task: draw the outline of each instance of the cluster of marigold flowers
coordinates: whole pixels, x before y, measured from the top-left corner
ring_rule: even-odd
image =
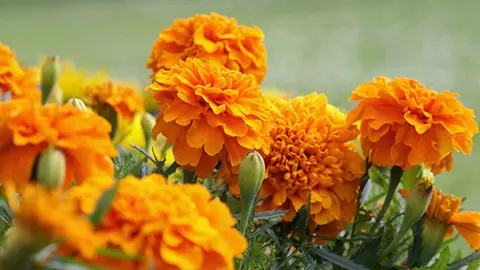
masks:
[[[194,172],[201,178],[213,177],[228,184],[231,194],[239,196],[238,173],[242,158],[251,150],[259,151],[265,162],[266,172],[259,196],[262,200],[256,211],[287,210],[284,221],[291,221],[303,205],[310,203],[309,231],[314,235],[335,237],[355,216],[360,177],[365,173],[365,159],[378,166],[398,167],[405,171],[422,164],[436,174],[452,169],[454,150],[467,154],[471,153],[472,137],[479,132],[473,110],[465,108],[453,92],[437,92],[424,86],[414,79],[378,77],[357,87],[349,100],[359,101],[355,109],[345,114],[329,103],[325,94],[315,93],[292,98],[263,94],[259,86],[267,72],[266,55],[262,32],[259,28],[240,25],[233,19],[213,13],[175,21],[171,27],[161,31],[146,65],[152,70],[151,83],[146,90],[160,107],[152,133],[153,139],[162,134],[172,149],[175,162],[183,169]],[[144,254],[159,268],[177,267],[183,269],[233,269],[233,257],[239,257],[246,248],[246,241],[233,227],[235,223],[227,207],[208,193],[201,185],[172,185],[159,175],[148,176],[140,181],[131,176],[121,180],[116,197],[101,224],[95,228],[79,216],[91,214],[102,194],[114,185],[111,157],[117,155],[110,137],[111,123],[98,115],[106,108],[112,108],[124,122],[131,123],[137,113],[142,113],[144,106],[131,88],[111,81],[85,83],[75,95],[82,97],[93,110],[82,111],[70,105],[44,105],[25,99],[22,95],[30,90],[22,86],[22,70],[7,47],[2,47],[9,61],[0,60],[0,86],[3,92],[11,92],[13,101],[0,103],[0,153],[3,160],[15,160],[21,163],[2,162],[0,166],[0,182],[24,195],[18,207],[18,223],[23,224],[36,223],[45,230],[66,241],[59,249],[59,253],[78,254],[84,260],[106,265],[115,265],[115,260],[96,256],[91,247],[107,247],[118,248],[129,254]],[[461,214],[457,198],[444,196],[437,190],[427,217],[449,228],[454,224],[474,249],[480,247],[480,216],[473,213]],[[65,157],[66,170],[63,185],[69,191],[46,193],[43,199],[36,202],[33,194],[43,194],[38,185],[29,184],[34,176],[36,158],[50,146],[60,149]],[[148,268],[144,261],[133,261],[124,268]],[[68,229],[60,227],[58,216],[72,221]],[[45,211],[45,217],[39,220],[34,211]],[[354,142],[358,138],[361,144],[361,151]],[[60,78],[59,85],[68,84]],[[51,207],[62,202],[60,208]],[[70,188],[72,182],[78,186]]]

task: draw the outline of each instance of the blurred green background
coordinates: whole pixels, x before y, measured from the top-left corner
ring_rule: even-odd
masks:
[[[480,95],[480,36],[478,31],[480,2],[475,0],[452,1],[436,0],[415,1],[355,0],[324,1],[320,0],[244,0],[240,1],[212,0],[122,1],[93,1],[0,0],[0,40],[16,51],[19,59],[29,64],[36,64],[41,55],[57,54],[64,59],[73,59],[78,67],[87,67],[92,70],[106,68],[113,76],[126,79],[135,79],[144,84],[148,83],[149,71],[144,67],[153,43],[161,29],[169,26],[175,18],[189,17],[197,13],[217,12],[224,15],[233,16],[242,24],[259,26],[264,32],[268,55],[269,70],[263,86],[275,86],[301,95],[312,91],[325,92],[331,103],[345,110],[351,109],[354,105],[346,101],[350,93],[359,84],[379,75],[414,77],[424,84],[438,90],[450,89],[461,94],[460,99],[467,106],[479,113]],[[454,169],[437,177],[437,186],[455,195],[469,197],[463,206],[467,210],[480,210],[480,201],[477,171],[480,165],[480,140],[476,136],[472,156],[456,155]],[[462,239],[456,244],[467,253],[469,249]]]

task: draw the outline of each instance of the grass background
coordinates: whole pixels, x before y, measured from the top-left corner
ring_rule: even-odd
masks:
[[[301,95],[313,91],[326,93],[330,102],[346,111],[354,106],[346,100],[352,91],[359,84],[379,75],[413,77],[428,86],[438,90],[450,89],[461,94],[460,99],[467,106],[479,113],[480,95],[480,36],[478,32],[480,2],[473,0],[452,1],[438,0],[425,0],[421,1],[349,0],[328,1],[324,0],[222,0],[115,1],[111,0],[56,1],[38,0],[0,0],[0,40],[16,51],[19,59],[29,64],[35,64],[42,55],[58,54],[62,59],[72,59],[80,67],[87,67],[92,70],[107,68],[111,75],[126,79],[135,79],[144,84],[148,82],[149,71],[145,67],[145,62],[149,55],[152,44],[161,29],[169,26],[175,18],[192,16],[196,13],[208,13],[212,11],[234,17],[242,24],[259,26],[264,32],[268,55],[269,70],[263,86],[275,86]],[[436,185],[445,191],[469,198],[463,205],[466,210],[480,210],[479,181],[477,173],[480,165],[480,141],[478,135],[474,140],[473,154],[469,156],[456,155],[454,169],[437,177]],[[469,249],[462,239],[455,244],[467,253]]]

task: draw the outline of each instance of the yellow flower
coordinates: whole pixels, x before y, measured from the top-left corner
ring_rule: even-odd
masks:
[[[271,120],[268,111],[269,107],[257,84],[252,76],[242,74],[215,64],[211,62],[204,62],[199,59],[188,58],[186,62],[181,61],[169,70],[163,70],[157,73],[155,81],[149,88],[155,91],[154,96],[161,108],[153,133],[154,138],[160,133],[168,138],[168,143],[173,145],[173,153],[178,164],[190,170],[195,170],[200,178],[206,178],[211,174],[219,161],[230,166],[238,166],[244,156],[249,150],[262,148],[266,146],[265,139],[271,127]]]
[[[239,232],[233,227],[237,221],[232,217],[227,206],[217,199],[212,199],[210,193],[201,184],[189,185],[168,184],[162,176],[153,174],[139,179],[129,176],[120,181],[116,195],[109,210],[98,227],[96,232],[98,236],[106,241],[108,247],[120,249],[128,254],[145,256],[147,260],[135,262],[135,269],[143,269],[149,262],[154,263],[156,269],[234,269],[233,258],[240,256],[247,246],[247,242]],[[69,194],[70,198],[78,207],[79,211],[85,214],[90,214],[94,210],[97,200],[105,190],[114,184],[112,179],[104,177],[93,177],[80,186],[74,187]],[[91,261],[97,264],[107,263],[109,269],[117,269],[126,263],[133,262],[118,260],[105,260],[98,256]]]
[[[11,99],[16,99],[25,98],[39,102],[41,97],[41,93],[38,87],[39,78],[37,72],[32,69],[26,68],[24,70],[16,60],[14,51],[12,51],[5,45],[0,42],[0,101],[4,100],[7,93],[10,94]]]
[[[71,98],[76,97],[81,99],[85,97],[82,89],[91,85],[95,85],[100,83],[108,79],[108,75],[103,72],[99,72],[92,74],[88,74],[87,70],[77,70],[72,62],[64,62],[60,64],[62,64],[61,73],[58,79],[57,84],[61,89],[63,93],[63,97],[64,103]]]
[[[351,142],[358,135],[358,130],[354,127],[345,127],[345,116],[337,108],[327,103],[326,95],[313,93],[306,96],[297,97],[289,101],[282,98],[271,98],[271,102],[275,105],[276,111],[272,109],[273,127],[270,133],[271,143],[269,153],[263,153],[266,167],[266,177],[261,188],[259,197],[264,199],[257,209],[259,211],[282,210],[290,210],[283,218],[287,221],[291,221],[302,206],[307,204],[309,193],[311,193],[311,215],[309,227],[312,232],[323,236],[334,237],[351,221],[355,212],[357,192],[359,184],[359,178],[365,171],[364,161]],[[233,177],[225,177],[232,192],[238,194],[238,184]]]
[[[448,171],[452,168],[452,155],[453,149],[467,154],[471,153],[473,135],[478,133],[478,127],[475,121],[474,111],[465,108],[461,102],[457,100],[458,95],[447,91],[439,93],[425,87],[414,79],[377,77],[374,81],[362,84],[353,92],[350,100],[361,100],[356,108],[348,114],[347,125],[361,120],[361,126],[360,130],[363,152],[375,165],[384,166],[400,166],[404,171],[418,165],[424,164],[435,173],[439,173],[444,169]]]
[[[98,115],[88,112],[84,112],[70,105],[49,104],[44,106],[32,103],[27,100],[14,100],[7,102],[0,103],[0,154],[2,158],[0,165],[0,180],[2,184],[11,183],[18,187],[28,184],[31,180],[35,180],[34,166],[38,155],[50,145],[62,151],[66,158],[66,169],[64,183],[64,187],[68,188],[72,182],[81,183],[85,178],[94,174],[100,174],[113,175],[113,163],[108,157],[116,156],[116,151],[109,138],[110,124]]]
[[[62,241],[62,243],[69,246],[86,258],[93,258],[97,249],[102,246],[102,239],[97,237],[94,233],[93,226],[85,215],[79,214],[74,204],[65,197],[61,191],[46,191],[41,185],[29,184],[23,190],[20,206],[14,210],[15,218],[15,225],[37,237],[44,237],[47,241]]]
[[[120,83],[115,83],[111,81],[104,81],[104,82],[87,86],[83,90],[85,95],[93,109],[95,110],[104,104],[108,104],[114,108],[116,112],[120,115],[121,119],[129,123],[132,122],[136,112],[140,112],[144,111],[143,100],[134,88]]]
[[[261,83],[266,74],[267,69],[266,58],[266,49],[263,43],[264,35],[262,31],[257,27],[249,27],[242,25],[238,25],[235,19],[219,15],[215,13],[211,13],[210,15],[198,14],[192,18],[184,19],[176,19],[171,27],[161,31],[157,39],[153,45],[151,55],[146,64],[148,68],[152,69],[152,79],[155,79],[155,73],[162,69],[170,69],[181,60],[185,60],[189,57],[193,57],[201,59],[205,61],[212,61],[233,70],[239,71],[245,74],[253,75],[259,84]]]

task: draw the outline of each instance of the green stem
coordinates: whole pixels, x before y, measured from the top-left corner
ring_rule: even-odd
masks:
[[[368,173],[370,166],[371,165],[367,162],[366,166],[366,170],[362,177],[360,178],[361,182],[357,197],[357,202],[355,215],[354,220],[350,234],[353,238],[356,234],[356,228],[358,219],[360,215],[360,210],[359,212],[362,203],[360,200],[363,194],[365,187],[367,184],[369,180],[369,173]]]
[[[376,218],[375,222],[371,228],[370,227],[370,232],[372,233],[376,230],[384,216],[391,202],[395,195],[395,192],[400,182],[403,171],[400,167],[396,166],[394,166],[391,170],[391,174],[387,194],[383,205],[379,213]]]

